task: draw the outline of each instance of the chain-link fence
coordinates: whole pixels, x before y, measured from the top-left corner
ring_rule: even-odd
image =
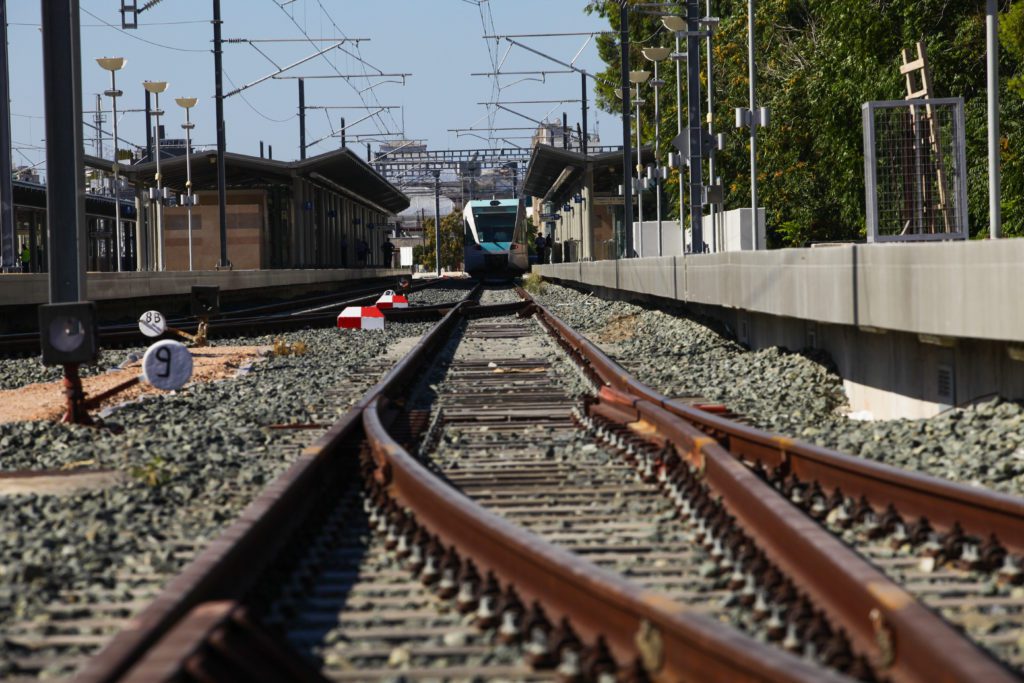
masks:
[[[865,152],[865,174],[867,213],[867,237],[869,242],[888,241],[967,239],[969,232],[967,223],[965,146],[963,100],[958,98],[870,102],[862,105]]]

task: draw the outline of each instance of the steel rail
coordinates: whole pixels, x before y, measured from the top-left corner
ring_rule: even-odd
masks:
[[[618,421],[645,420],[667,436],[710,478],[718,478],[719,493],[733,492],[728,506],[747,523],[772,560],[802,583],[838,622],[850,627],[854,642],[874,653],[876,662],[891,659],[883,670],[897,680],[1019,680],[1013,674],[959,634],[911,596],[758,478],[736,456],[766,462],[774,453],[777,463],[794,460],[794,442],[672,401],[638,381],[584,336],[576,332],[538,302],[534,302],[539,316],[553,333],[589,365],[593,375],[617,393],[604,391],[608,418]],[[1011,525],[1003,516],[1019,502],[1007,496],[988,494],[871,462],[869,468],[851,467],[862,463],[849,456],[808,446],[800,455],[818,450],[816,463],[838,461],[847,467],[821,466],[817,469],[802,465],[798,471],[831,474],[829,484],[847,494],[860,488],[872,494],[875,504],[883,507],[892,501],[880,497],[914,490],[915,496],[903,495],[896,500],[933,506],[959,501],[959,507],[975,512],[970,519],[975,527],[994,515],[1003,524]],[[1002,505],[977,505],[988,501],[989,495],[999,499]],[[942,499],[927,498],[933,490],[944,492]],[[895,642],[894,651],[885,655],[886,641]],[[737,444],[753,444],[757,450],[737,449]],[[874,473],[875,478],[863,483],[865,471]],[[1018,535],[1023,516],[1016,521]],[[750,492],[761,490],[759,499]],[[523,290],[519,294],[533,301]],[[890,630],[890,639],[881,630]]]
[[[505,587],[511,586],[528,604],[536,600],[555,621],[568,617],[574,630],[591,643],[602,637],[623,670],[640,656],[645,633],[657,633],[659,655],[644,664],[650,676],[666,681],[836,681],[848,679],[753,640],[717,622],[692,614],[686,607],[652,591],[641,588],[554,545],[488,511],[431,473],[388,435],[382,416],[381,396],[371,400],[363,414],[364,429],[372,449],[383,492],[401,506],[411,511],[415,522],[470,559],[485,572],[492,572]]]
[[[783,467],[787,473],[795,474],[801,481],[816,481],[828,494],[839,489],[847,497],[865,497],[880,513],[892,503],[901,515],[927,519],[933,526],[948,531],[958,524],[964,533],[987,539],[993,534],[1007,550],[1020,554],[1024,552],[1024,500],[1002,493],[976,488],[853,456],[735,422],[670,398],[640,382],[587,339],[570,328],[554,314],[538,304],[540,313],[570,345],[585,356],[602,382],[620,390],[643,398],[691,422],[716,439],[735,456],[773,468]]]
[[[312,444],[304,449],[298,459],[266,488],[248,507],[179,574],[169,582],[166,588],[75,675],[75,683],[112,683],[121,679],[181,621],[196,607],[210,601],[243,600],[321,500],[330,497],[333,483],[343,476],[351,476],[356,469],[359,444],[363,441],[361,414],[366,404],[392,383],[410,378],[423,358],[438,347],[455,325],[460,311],[468,303],[460,302],[396,365],[349,411]]]

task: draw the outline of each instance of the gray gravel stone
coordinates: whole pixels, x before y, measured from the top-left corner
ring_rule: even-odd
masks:
[[[186,563],[173,544],[183,542],[200,545],[216,536],[299,452],[299,446],[317,433],[267,429],[268,424],[330,422],[344,412],[391,364],[373,361],[403,337],[419,336],[431,326],[426,323],[393,323],[384,332],[325,329],[217,342],[221,344],[270,344],[276,335],[289,342],[302,341],[309,347],[306,355],[272,357],[236,379],[189,386],[179,392],[145,398],[114,409],[108,420],[125,428],[122,433],[42,422],[0,424],[0,466],[4,469],[41,469],[88,461],[90,467],[113,468],[127,473],[126,484],[64,497],[33,495],[0,497],[0,594],[14,597],[0,601],[0,635],[12,624],[43,615],[45,605],[62,602],[61,592],[78,587],[88,592],[119,588],[119,574],[142,569],[169,578]],[[327,391],[341,389],[340,395],[326,402],[320,399]],[[8,645],[0,638],[0,662]]]
[[[1019,495],[1024,494],[1024,411],[1021,403],[998,398],[922,420],[858,421],[844,416],[847,405],[841,378],[830,369],[829,359],[819,352],[809,356],[774,347],[753,352],[693,319],[627,303],[611,301],[548,283],[545,293],[537,297],[557,315],[590,338],[644,382],[673,397],[698,396],[722,402],[760,427],[848,453],[954,480]]]

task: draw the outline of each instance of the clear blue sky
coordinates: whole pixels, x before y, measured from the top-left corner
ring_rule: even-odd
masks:
[[[283,67],[317,51],[303,36],[367,38],[368,42],[343,46],[350,54],[335,50],[286,72],[290,75],[385,73],[411,73],[404,86],[387,82],[360,95],[355,92],[384,79],[306,80],[306,105],[398,105],[402,107],[352,126],[348,135],[405,131],[407,138],[426,140],[431,149],[486,147],[491,144],[475,137],[447,132],[451,128],[487,127],[489,109],[476,103],[494,99],[493,79],[468,75],[492,70],[492,58],[502,61],[502,70],[563,69],[520,48],[482,40],[483,32],[504,34],[573,32],[607,30],[607,24],[583,12],[586,0],[454,0],[223,0],[224,38],[288,38],[302,41],[258,44],[266,58],[248,44],[225,45],[225,93],[275,71],[270,59]],[[99,56],[125,56],[128,64],[118,73],[119,109],[143,108],[142,80],[166,80],[171,84],[161,102],[168,137],[178,137],[183,116],[173,97],[197,96],[195,145],[215,144],[211,4],[210,0],[165,0],[139,16],[138,30],[120,31],[119,0],[81,0],[82,56],[84,110],[95,109],[95,95],[109,87],[109,75],[93,61]],[[39,0],[8,0],[12,127],[15,166],[43,161],[44,130]],[[258,155],[260,139],[273,146],[275,159],[292,159],[298,156],[297,83],[293,80],[269,80],[226,100],[228,150]],[[504,76],[500,101],[579,99],[579,75],[547,75],[545,83]],[[306,140],[311,142],[336,130],[343,115],[351,125],[367,111],[308,111]],[[587,41],[585,36],[521,39],[525,44],[569,62]],[[568,111],[571,126],[579,120],[578,102],[559,104],[508,105],[532,119],[555,118]],[[603,144],[620,144],[621,130],[618,120],[594,109],[591,88],[591,132],[597,126]],[[120,115],[119,134],[123,141],[145,144],[144,115],[130,112]],[[576,65],[594,73],[602,68],[591,40],[577,57]],[[535,125],[512,113],[498,112],[492,124],[503,128]],[[338,138],[329,138],[309,151],[318,154],[337,146]],[[528,147],[524,130],[503,132],[514,142]],[[110,153],[109,111],[105,127],[107,157]]]

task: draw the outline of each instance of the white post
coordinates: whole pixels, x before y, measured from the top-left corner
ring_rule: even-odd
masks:
[[[638,201],[638,232],[637,245],[638,257],[643,257],[643,214],[642,161],[641,132],[640,85],[637,83],[637,95],[636,130],[637,143],[636,190]]]
[[[997,239],[1001,236],[1000,175],[1000,144],[998,55],[999,57],[997,0],[987,0],[986,15],[987,71],[988,140],[990,239]]]
[[[756,147],[757,115],[755,89],[756,83],[756,75],[754,54],[755,44],[754,28],[755,6],[755,0],[748,0],[748,69],[749,73],[750,149],[751,184],[751,223],[753,232],[751,240],[755,251],[765,246],[758,243],[759,228],[758,205]]]
[[[159,122],[161,113],[159,101],[159,92],[155,92],[155,108],[153,112],[155,119],[154,131],[156,166],[157,199],[156,222],[156,239],[157,271],[165,270],[163,235],[163,200],[162,177],[160,165],[160,129]]]
[[[186,134],[186,191],[187,213],[188,251],[188,263],[189,271],[193,271],[193,241],[192,208],[193,200],[190,165],[190,149],[191,145],[190,136],[192,125],[190,121],[190,109],[186,106],[186,123],[184,127]]]

